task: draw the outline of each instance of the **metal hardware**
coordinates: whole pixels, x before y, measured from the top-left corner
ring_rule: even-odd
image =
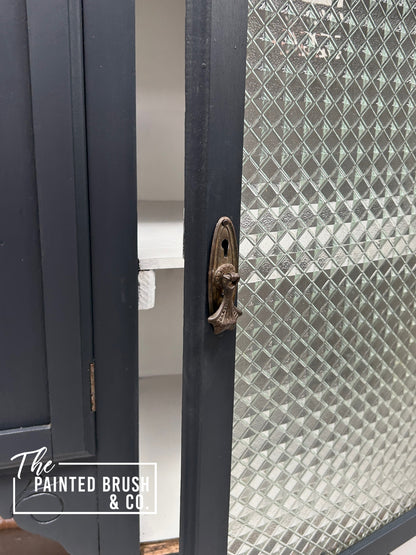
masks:
[[[238,273],[238,251],[237,240],[234,227],[232,221],[227,217],[222,217],[218,222],[215,229],[212,243],[208,277],[208,291],[209,311],[210,315],[207,321],[213,326],[215,334],[219,334],[227,330],[235,329],[238,318],[243,312],[235,306],[235,300],[238,283],[240,277]]]
[[[95,380],[95,363],[93,362],[89,364],[90,385],[90,392],[91,406],[91,410],[92,412],[96,412],[96,401]]]

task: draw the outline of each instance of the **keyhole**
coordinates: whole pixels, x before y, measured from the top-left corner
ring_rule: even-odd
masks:
[[[227,257],[228,253],[228,240],[226,239],[225,238],[222,242],[222,246],[224,253],[224,257]]]

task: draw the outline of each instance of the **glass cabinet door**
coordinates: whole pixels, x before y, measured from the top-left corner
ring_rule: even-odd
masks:
[[[340,553],[416,505],[416,215],[415,192],[416,158],[416,9],[409,0],[249,0],[241,218],[239,303],[244,311],[237,328],[237,342],[228,551],[231,555]]]

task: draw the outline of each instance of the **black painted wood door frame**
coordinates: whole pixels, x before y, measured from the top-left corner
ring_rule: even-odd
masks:
[[[247,0],[187,0],[186,45],[186,104],[185,225],[184,351],[182,449],[181,555],[226,555],[227,551],[235,356],[235,331],[215,336],[208,322],[207,291],[208,262],[213,232],[218,219],[223,216],[230,217],[239,233],[241,185],[247,19]],[[416,508],[347,550],[344,555],[386,555],[416,534]]]
[[[83,23],[86,113],[91,238],[92,288],[94,335],[94,353],[96,365],[96,411],[97,462],[138,462],[138,345],[137,224],[135,55],[135,0],[83,0]],[[99,516],[100,555],[137,554],[139,549],[139,518],[135,516],[109,516]],[[99,499],[98,508],[102,510],[103,500]]]

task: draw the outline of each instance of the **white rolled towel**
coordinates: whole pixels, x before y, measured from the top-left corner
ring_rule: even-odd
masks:
[[[155,278],[155,274],[154,270],[142,270],[138,272],[138,310],[148,310],[154,308],[155,304],[155,291],[156,287]]]

